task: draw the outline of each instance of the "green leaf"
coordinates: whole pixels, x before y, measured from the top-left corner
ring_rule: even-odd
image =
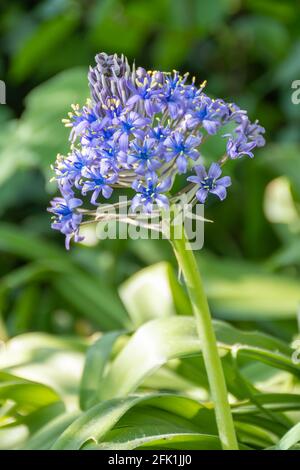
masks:
[[[36,266],[31,268],[22,268],[16,275],[12,273],[2,280],[5,282],[0,284],[0,292],[8,286],[18,285],[33,276],[46,275],[53,283],[55,289],[82,315],[93,320],[101,329],[107,330],[130,326],[127,315],[119,299],[113,290],[100,276],[98,280],[94,276],[79,269],[68,254],[63,249],[41,239],[24,230],[21,232],[13,225],[2,223],[0,227],[0,249],[27,259],[37,261]]]
[[[31,150],[35,154],[37,163],[48,170],[49,165],[53,162],[57,153],[66,153],[69,149],[69,145],[68,136],[69,130],[64,127],[61,120],[66,117],[72,103],[83,105],[89,95],[87,78],[85,69],[81,68],[77,68],[62,72],[33,90],[26,98],[26,109],[21,118],[20,126],[20,130],[26,138],[26,142]]]
[[[237,261],[224,258],[220,260],[207,252],[197,256],[203,277],[209,302],[214,315],[222,319],[242,321],[253,321],[295,319],[299,301],[300,282],[296,277],[271,273],[266,269],[259,265],[243,261]],[[120,288],[119,292],[125,306],[135,325],[140,325],[147,320],[170,315],[176,313],[181,314],[191,314],[191,308],[190,303],[182,287],[178,282],[169,264],[162,262],[144,269],[127,280]],[[152,293],[158,291],[158,296]]]
[[[64,250],[57,247],[53,244],[42,240],[28,231],[24,229],[22,231],[17,227],[9,223],[1,222],[0,227],[0,250],[13,254],[25,259],[34,260],[39,260],[47,258],[57,260],[62,259],[66,262],[68,258]]]
[[[183,357],[199,353],[201,348],[197,334],[194,319],[187,317],[169,317],[151,321],[139,328],[111,364],[102,384],[101,391],[101,399],[124,396],[134,391],[143,381],[147,377],[171,359]],[[291,349],[284,343],[264,334],[253,332],[244,332],[234,328],[225,323],[215,322],[216,335],[220,348],[234,353],[236,357],[242,357],[254,359],[300,376],[300,369],[291,361]]]
[[[119,287],[119,294],[133,322],[136,327],[141,325],[147,321],[157,318],[171,316],[177,313],[185,314],[191,312],[190,304],[175,276],[172,266],[168,263],[162,262],[146,268],[132,276]]]
[[[290,449],[300,442],[300,423],[298,423],[293,427],[284,435],[275,448],[277,450],[286,450]]]
[[[229,14],[231,6],[231,2],[226,1],[222,0],[216,0],[213,2],[208,1],[210,0],[205,0],[201,2],[196,2],[196,17],[197,25],[201,31],[212,31],[221,26],[223,21],[225,21],[225,17]]]
[[[12,77],[17,81],[21,81],[25,79],[44,62],[54,49],[60,45],[62,46],[64,41],[74,29],[78,22],[79,18],[75,10],[72,9],[67,15],[60,15],[54,18],[44,22],[41,22],[39,26],[33,34],[23,45],[16,55],[14,55],[10,72]]]
[[[163,435],[160,439],[154,438],[148,438],[141,439],[140,445],[135,449],[158,450],[168,449],[187,450],[221,450],[221,445],[218,437],[205,434],[201,435],[200,433],[194,434],[190,433],[186,433],[182,434],[178,433],[179,434],[167,435]]]
[[[27,333],[18,336],[8,341],[3,349],[0,353],[0,368],[5,370],[15,375],[21,376],[24,381],[30,381],[39,382],[39,387],[47,387],[51,386],[63,401],[68,404],[77,404],[80,377],[82,373],[84,359],[83,354],[87,346],[87,342],[79,338],[75,339],[62,338],[40,333]],[[13,389],[6,394],[14,393]]]
[[[45,406],[41,407],[24,417],[19,417],[18,421],[26,425],[31,436],[36,433],[40,431],[40,429],[46,425],[51,421],[62,414],[66,411],[64,403],[61,400],[56,402],[52,403]]]
[[[123,436],[124,442],[116,441],[111,442],[111,441],[101,444],[87,443],[83,448],[83,450],[131,450],[135,449],[144,450],[142,449],[151,450],[171,449],[186,450],[221,450],[221,445],[218,437],[205,434],[184,432],[186,433],[175,432],[171,434],[170,432],[162,433],[162,432],[151,435],[144,435],[141,437],[135,437],[134,432],[135,428],[130,436],[129,431]]]
[[[186,56],[191,45],[194,36],[181,31],[167,30],[161,33],[153,43],[152,49],[152,53],[154,60],[154,67],[167,70],[175,66],[176,67],[180,65]],[[176,43],[178,47],[174,48],[174,43]]]
[[[105,0],[105,2],[101,2],[100,6],[98,7],[95,15],[92,19],[92,26],[89,31],[89,38],[93,45],[97,46],[101,43],[102,50],[106,50],[115,53],[123,53],[130,56],[136,55],[142,46],[148,30],[147,26],[142,18],[136,19],[135,17],[131,17],[127,10],[125,14],[119,15],[120,4],[112,0]],[[128,10],[128,5],[122,6]]]
[[[101,329],[108,330],[121,328],[130,326],[127,315],[121,303],[112,288],[104,283],[102,279],[96,280],[95,277],[83,272],[75,271],[55,278],[54,285],[59,292],[62,297],[63,297],[85,316],[94,321]]]
[[[47,425],[42,428],[36,433],[31,436],[26,442],[23,448],[25,450],[45,450],[50,449],[53,444],[64,431],[79,415],[78,410],[73,412],[63,414],[51,420]]]
[[[275,143],[268,145],[265,149],[261,150],[261,165],[265,168],[267,168],[273,172],[271,173],[280,177],[283,175],[288,178],[296,192],[299,195],[300,178],[299,143],[287,142],[283,142],[281,143]],[[294,105],[295,109],[299,107]]]
[[[43,169],[48,180],[50,172],[50,165],[54,160],[57,153],[65,153],[69,150],[68,131],[60,121],[66,117],[72,103],[84,104],[88,95],[86,69],[76,68],[61,73],[37,87],[26,96],[26,108],[20,119],[8,123],[1,131],[4,135],[1,140],[0,151],[1,172],[0,183],[10,177],[18,168],[27,167],[38,167]]]
[[[295,394],[281,393],[262,393],[254,395],[256,399],[266,410],[277,411],[289,411],[300,410],[300,396]],[[243,414],[253,413],[257,412],[257,406],[249,401],[247,402],[238,404],[237,408],[232,409],[234,413]]]
[[[37,408],[60,400],[60,396],[51,388],[45,385],[16,377],[7,373],[0,372],[0,400],[13,400],[19,405],[31,409]]]
[[[56,441],[52,447],[55,450],[71,450],[80,449],[83,445],[83,444],[91,439],[98,440],[108,431],[109,431],[125,412],[144,398],[130,397],[121,401],[113,400],[104,402],[93,407],[84,413],[69,426]]]
[[[61,414],[65,412],[63,402],[57,401],[55,402],[35,409],[28,414],[24,414],[24,408],[20,409],[17,405],[14,406],[12,412],[7,411],[7,406],[6,408],[4,420],[7,419],[7,425],[1,423],[0,428],[1,441],[0,448],[3,449],[13,449],[21,447],[30,439],[32,435],[37,435],[40,429]],[[1,410],[2,415],[4,406]]]
[[[266,421],[261,419],[257,422],[251,423],[247,422],[243,423],[244,422],[235,423],[236,427],[237,434],[239,441],[255,449],[263,449],[275,443],[276,441],[276,437],[268,428],[267,430],[262,427],[262,425]]]
[[[19,123],[16,119],[3,124],[2,124],[0,132],[0,161],[1,167],[0,184],[1,184],[10,178],[15,172],[19,168],[34,166],[35,164],[35,157],[29,148],[23,142],[24,138],[19,131]]]
[[[18,334],[26,331],[31,329],[32,318],[34,314],[35,307],[37,303],[39,296],[39,290],[36,284],[29,284],[23,291],[19,296],[15,305],[10,314],[11,319],[10,328],[14,334]]]
[[[266,61],[273,61],[275,59],[284,55],[288,46],[289,42],[288,30],[283,23],[267,16],[257,16],[242,16],[235,22],[234,27],[238,40],[245,42],[252,46],[253,53]]]
[[[33,282],[44,277],[42,276],[49,270],[41,264],[37,263],[28,264],[24,265],[9,272],[9,273],[2,277],[0,285],[0,293],[5,292],[6,290],[18,288],[23,286],[30,282]]]
[[[295,277],[278,274],[273,274],[259,266],[251,263],[226,259],[219,260],[211,255],[203,255],[199,256],[199,263],[203,276],[207,294],[213,313],[218,317],[224,319],[242,321],[255,320],[259,321],[281,319],[295,319],[299,301],[300,281]]]
[[[300,71],[299,59],[300,49],[300,42],[298,39],[292,46],[289,50],[287,56],[284,60],[280,62],[275,73],[275,80],[276,84],[284,85],[284,86],[288,85],[290,87],[292,81],[296,79],[299,75]]]
[[[82,409],[86,409],[95,403],[101,384],[105,367],[110,357],[113,346],[120,333],[118,332],[112,332],[104,335],[94,342],[88,349],[86,354],[84,370],[83,371],[80,388],[80,405]]]
[[[207,409],[197,402],[189,398],[172,395],[155,395],[151,396],[130,397],[120,400],[110,400],[95,406],[84,413],[73,423],[69,427],[56,442],[52,448],[56,450],[61,449],[79,449],[91,442],[97,444],[103,441],[103,448],[116,448],[114,440],[118,442],[122,448],[135,448],[135,444],[127,440],[136,441],[136,445],[141,445],[142,434],[157,438],[161,430],[172,429],[176,434],[180,430],[189,433],[205,428],[207,432],[216,430],[213,411]],[[110,443],[106,439],[111,439]]]

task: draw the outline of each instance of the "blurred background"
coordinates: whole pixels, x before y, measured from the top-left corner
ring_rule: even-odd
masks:
[[[256,152],[254,161],[246,158],[227,164],[234,183],[223,205],[212,200],[205,213],[214,223],[206,226],[204,249],[198,255],[214,317],[228,320],[243,328],[258,328],[290,341],[297,331],[297,312],[300,295],[300,105],[291,104],[292,81],[300,78],[300,11],[298,0],[90,0],[49,0],[33,1],[9,0],[1,2],[0,35],[0,79],[6,83],[6,105],[0,105],[0,257],[0,337],[4,339],[29,331],[85,336],[97,330],[107,331],[127,325],[128,317],[116,290],[128,277],[142,268],[164,260],[173,263],[168,242],[119,240],[97,242],[93,230],[87,232],[85,245],[73,246],[69,253],[65,253],[63,237],[50,229],[50,218],[46,210],[56,186],[49,182],[51,175],[50,165],[58,154],[68,151],[68,133],[61,123],[73,103],[83,104],[88,95],[87,71],[97,52],[124,53],[129,60],[147,68],[189,70],[199,81],[208,80],[207,93],[236,103],[249,111],[251,119],[258,118],[266,130],[267,146]],[[209,157],[219,152],[217,142],[205,150]]]

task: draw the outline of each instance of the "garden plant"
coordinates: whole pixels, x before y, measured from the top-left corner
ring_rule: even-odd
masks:
[[[131,34],[109,3],[93,14],[104,19],[99,29],[93,27],[92,15],[74,9],[71,17],[62,10],[36,10],[34,20],[37,24],[42,15],[49,15],[49,36],[44,28],[33,54],[14,60],[9,77],[21,82],[27,95],[24,109],[15,119],[3,112],[0,152],[0,211],[8,220],[0,222],[1,275],[0,288],[0,449],[29,450],[300,450],[299,231],[299,156],[296,105],[292,112],[284,99],[285,84],[294,76],[299,48],[279,67],[285,35],[276,20],[281,14],[293,32],[293,15],[278,1],[268,8],[250,1],[249,26],[237,15],[234,32],[225,29],[223,15],[235,14],[216,3],[205,24],[198,18],[199,31],[191,25],[185,31],[177,1],[169,41],[164,34],[151,71],[144,64],[152,61],[134,49],[144,35],[133,19]],[[218,78],[221,55],[213,60],[211,43],[206,43],[208,77],[172,70],[186,62],[176,60],[174,41],[179,36],[178,49],[184,56],[199,32],[229,46],[227,60],[233,68],[235,98],[223,72]],[[58,38],[62,35],[72,66],[78,45],[78,64],[83,56],[84,67],[67,68],[65,56],[61,67],[54,41],[43,71],[35,61],[43,47],[42,37]],[[258,37],[274,39],[253,45],[253,54],[243,77],[241,61],[231,60],[230,51],[244,46],[241,31],[254,31]],[[157,2],[129,9],[131,2],[116,1],[119,17],[147,19]],[[261,53],[271,72],[260,81],[252,81],[251,66],[263,67],[255,54]],[[89,40],[98,49],[97,35],[102,50],[87,69],[91,54],[84,55]],[[29,63],[36,72],[36,82],[28,95]],[[125,28],[123,47],[114,37],[116,21],[118,32]],[[149,39],[158,41],[159,21],[153,31],[149,28]],[[84,43],[79,36],[89,23],[91,34]],[[242,94],[237,90],[247,75],[248,84]],[[48,69],[55,71],[55,76],[44,82]]]

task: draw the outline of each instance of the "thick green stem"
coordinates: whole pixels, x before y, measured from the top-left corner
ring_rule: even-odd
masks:
[[[201,344],[204,361],[206,367],[212,400],[214,401],[216,419],[220,440],[224,450],[238,450],[238,446],[232,417],[230,407],[228,400],[228,395],[221,360],[219,356],[217,344],[209,308],[200,273],[197,266],[193,252],[188,246],[188,242],[183,235],[182,239],[173,239],[172,243],[179,266],[182,271],[186,284],[196,321],[197,329]]]

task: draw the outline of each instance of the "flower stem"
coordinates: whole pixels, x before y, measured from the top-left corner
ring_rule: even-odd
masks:
[[[208,377],[211,395],[215,408],[216,420],[221,443],[224,450],[238,450],[238,446],[232,417],[229,403],[225,379],[220,357],[219,356],[218,349],[210,312],[200,273],[197,266],[193,252],[188,245],[188,242],[184,235],[181,239],[172,239],[172,243],[179,267],[182,271],[192,305],[193,311],[196,321],[197,329],[201,344],[204,361]]]

